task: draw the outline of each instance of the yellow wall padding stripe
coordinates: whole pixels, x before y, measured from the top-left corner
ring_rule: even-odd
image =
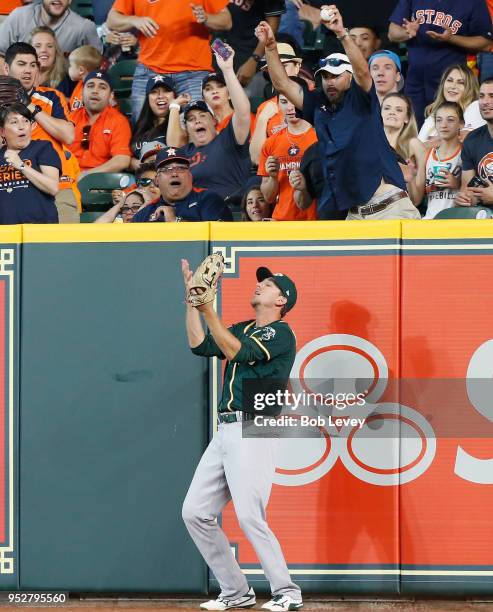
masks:
[[[409,240],[452,239],[470,239],[493,238],[493,219],[487,219],[480,220],[472,219],[454,219],[447,220],[408,221],[402,221],[402,240]]]
[[[23,243],[86,243],[151,242],[196,241],[209,241],[210,224],[206,222],[182,223],[158,223],[100,224],[23,225]]]
[[[6,225],[4,226],[0,226],[0,244],[21,244],[23,237],[23,226],[17,225],[12,225],[8,226]]]
[[[248,241],[305,240],[318,241],[349,239],[401,239],[401,221],[315,221],[313,222],[254,222],[234,223],[215,222],[211,223],[211,241],[216,242]]]

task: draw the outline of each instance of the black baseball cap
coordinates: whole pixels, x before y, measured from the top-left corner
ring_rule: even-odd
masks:
[[[174,79],[170,76],[166,75],[156,75],[148,79],[146,86],[146,95],[148,95],[151,91],[157,87],[164,87],[175,93],[176,93],[176,83]]]
[[[186,121],[187,115],[191,110],[196,110],[208,112],[212,115],[212,113],[205,101],[201,100],[197,100],[191,102],[185,106],[183,113],[184,118]]]
[[[103,71],[99,70],[94,70],[96,71],[89,72],[85,77],[83,81],[84,86],[89,80],[96,79],[103,80],[108,84],[111,89],[113,89],[111,78],[108,72]]]
[[[218,82],[226,86],[226,83],[223,74],[214,72],[209,74],[203,79],[202,84],[202,90],[204,89],[206,84],[212,81]]]
[[[256,272],[256,279],[260,282],[269,278],[273,281],[287,299],[286,306],[286,312],[292,309],[296,303],[297,299],[297,291],[294,282],[287,276],[281,273],[272,273],[267,267],[259,267]]]
[[[185,163],[188,167],[190,164],[190,160],[183,156],[177,154],[177,149],[172,147],[168,147],[159,151],[157,155],[155,165],[156,169],[168,163],[175,161],[179,161]]]

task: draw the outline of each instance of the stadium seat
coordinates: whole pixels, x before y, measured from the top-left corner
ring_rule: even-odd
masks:
[[[131,101],[129,98],[118,99],[118,106],[121,113],[122,113],[131,121],[132,116],[132,112]]]
[[[477,206],[471,207],[465,207],[460,206],[456,207],[448,208],[439,212],[433,219],[488,219],[493,217],[493,213],[489,208]]]
[[[101,216],[102,212],[82,212],[80,216],[80,222],[83,223],[91,223],[95,222],[96,219]]]
[[[94,21],[93,9],[92,4],[92,0],[72,0],[69,8],[83,17]]]
[[[131,92],[133,77],[137,62],[136,60],[121,60],[112,66],[109,70],[109,74],[112,81],[113,89],[116,98],[119,99],[128,98]]]
[[[112,204],[111,192],[115,189],[125,189],[133,183],[135,179],[133,175],[125,173],[97,173],[84,176],[77,184],[81,194],[83,212],[105,212]]]

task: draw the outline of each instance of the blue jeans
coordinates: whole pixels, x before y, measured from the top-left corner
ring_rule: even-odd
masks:
[[[132,110],[132,120],[134,125],[138,118],[145,100],[146,94],[146,85],[149,79],[159,73],[153,71],[142,64],[138,63],[136,68],[133,79],[131,98]],[[202,81],[209,72],[207,71],[185,71],[178,73],[161,73],[174,78],[177,88],[177,94],[190,93],[192,100],[197,100],[202,99]]]

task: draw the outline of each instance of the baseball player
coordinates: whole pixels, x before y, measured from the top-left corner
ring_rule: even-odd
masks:
[[[296,304],[297,294],[293,280],[282,274],[272,274],[265,266],[257,269],[257,282],[251,302],[255,312],[255,319],[238,323],[226,328],[214,310],[212,301],[194,308],[188,301],[186,308],[186,326],[189,344],[194,354],[209,357],[215,356],[227,360],[222,395],[218,408],[218,429],[200,461],[183,504],[182,515],[189,533],[219,583],[221,591],[217,599],[203,603],[200,607],[206,610],[226,610],[232,608],[252,608],[256,603],[255,592],[249,586],[231,550],[228,540],[218,523],[217,518],[227,503],[232,499],[240,526],[255,550],[271,588],[273,598],[261,608],[273,611],[299,610],[303,606],[300,588],[292,582],[278,541],[266,522],[266,508],[270,495],[276,464],[276,451],[279,440],[274,438],[250,438],[242,436],[242,421],[254,419],[253,408],[248,413],[242,403],[242,380],[255,378],[287,380],[295,358],[296,344],[294,334],[282,317]],[[194,277],[186,260],[182,260],[182,269],[187,295],[190,295]],[[204,333],[200,312],[210,332]]]

